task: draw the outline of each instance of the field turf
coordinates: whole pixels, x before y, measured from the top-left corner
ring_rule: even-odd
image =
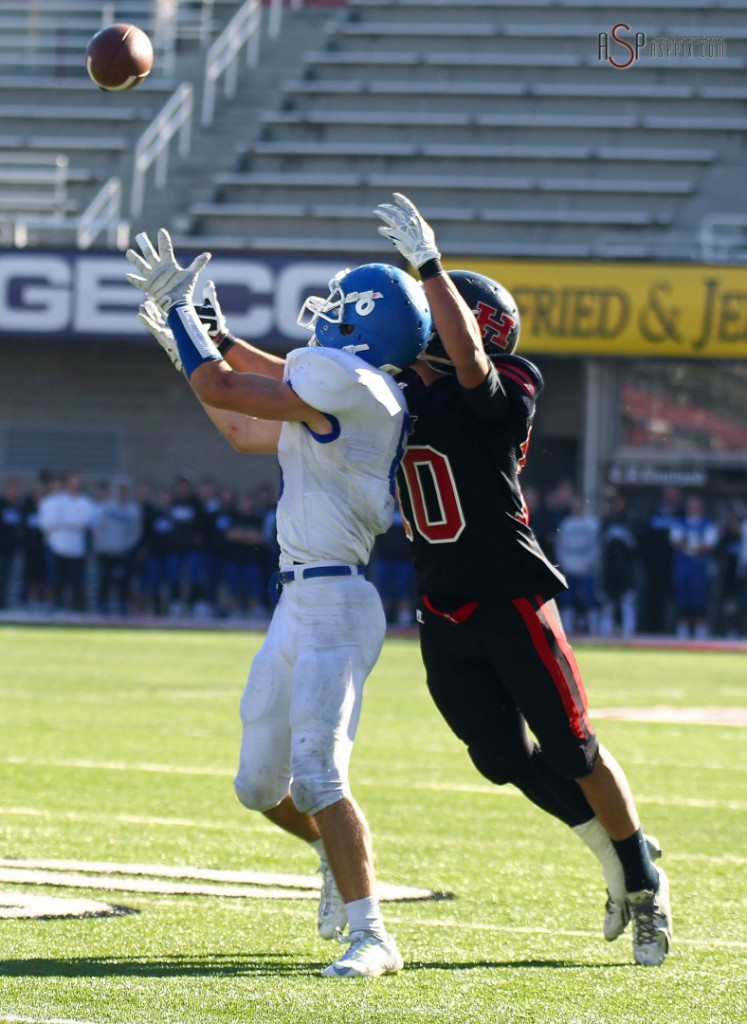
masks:
[[[0,1022],[115,1024],[432,1024],[742,1024],[747,1021],[747,732],[738,726],[596,718],[598,734],[628,771],[646,828],[660,839],[672,886],[676,944],[665,966],[647,969],[633,965],[628,934],[611,945],[601,938],[604,889],[596,863],[567,828],[545,816],[510,788],[495,789],[480,777],[430,704],[415,640],[390,638],[368,687],[352,769],[353,788],[372,825],[380,880],[453,893],[454,899],[384,903],[385,917],[407,961],[402,975],[367,981],[338,981],[317,976],[341,948],[317,938],[313,900],[113,891],[2,880],[0,894],[5,904],[33,895],[105,900],[135,912],[113,917],[66,919],[0,918]],[[0,626],[0,863],[39,861],[41,882],[53,861],[98,862],[104,880],[111,864],[311,874],[316,864],[308,848],[240,807],[231,789],[239,736],[237,706],[251,655],[262,639],[258,633],[150,631]],[[744,653],[602,649],[578,645],[577,654],[594,708],[746,708],[747,682]]]

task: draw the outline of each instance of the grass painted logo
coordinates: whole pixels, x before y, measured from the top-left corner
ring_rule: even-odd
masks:
[[[234,899],[319,900],[320,877],[249,871],[229,871],[181,866],[126,864],[72,860],[25,860],[0,858],[0,884],[86,890],[105,894],[122,893],[139,896],[196,896]],[[88,895],[83,898],[0,891],[0,918],[36,918],[121,916],[138,912],[132,908],[93,899]],[[453,895],[426,888],[378,882],[379,900],[392,902],[449,899]]]

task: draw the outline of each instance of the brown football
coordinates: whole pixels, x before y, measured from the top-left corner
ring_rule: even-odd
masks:
[[[116,24],[101,29],[89,42],[86,52],[86,67],[89,75],[93,82],[102,89],[112,91],[126,90],[137,85],[150,73],[153,63],[153,47],[147,34],[136,26],[128,24]]]

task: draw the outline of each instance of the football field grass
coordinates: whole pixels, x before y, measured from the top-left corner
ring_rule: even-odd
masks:
[[[476,773],[460,744],[441,722],[426,693],[416,640],[390,638],[369,682],[352,767],[353,790],[371,822],[380,881],[453,894],[455,898],[384,903],[385,919],[407,963],[400,976],[360,981],[321,979],[318,971],[342,949],[317,937],[314,904],[299,886],[288,899],[272,874],[312,877],[316,861],[309,848],[238,805],[232,787],[239,738],[238,701],[259,633],[0,627],[0,913],[46,898],[105,901],[129,912],[107,917],[0,917],[0,1022],[83,1022],[87,1024],[441,1024],[742,1024],[747,1021],[747,731],[735,725],[678,721],[676,710],[747,708],[747,657],[744,653],[576,647],[600,738],[625,767],[646,828],[660,839],[672,888],[676,945],[661,968],[640,968],[632,962],[629,933],[610,945],[601,936],[604,888],[596,862],[566,827],[544,815],[511,788],[493,788]],[[610,709],[670,708],[648,721],[606,716]],[[265,873],[245,893],[224,872]]]

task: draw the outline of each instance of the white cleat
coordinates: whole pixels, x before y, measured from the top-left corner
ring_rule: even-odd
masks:
[[[630,921],[630,910],[626,899],[621,901],[613,898],[608,890],[603,925],[604,938],[608,941],[615,941],[626,929]]]
[[[380,975],[397,973],[402,970],[404,963],[393,938],[388,935],[382,940],[368,931],[360,931],[347,936],[340,936],[340,941],[350,944],[348,950],[321,972],[323,977],[342,978],[375,977]]]
[[[331,940],[339,932],[344,931],[348,922],[346,909],[330,867],[325,857],[322,861],[318,870],[322,877],[322,883],[318,907],[317,925],[320,936],[326,940]]]
[[[633,951],[635,962],[645,966],[658,966],[665,960],[671,947],[673,931],[670,904],[668,879],[664,871],[659,868],[659,887],[657,891],[645,890],[627,894],[633,925]]]
[[[631,919],[627,898],[614,898],[608,890],[603,927],[604,938],[608,941],[614,941],[625,931]],[[662,852],[658,841],[654,836],[644,835],[651,862],[660,860]]]

